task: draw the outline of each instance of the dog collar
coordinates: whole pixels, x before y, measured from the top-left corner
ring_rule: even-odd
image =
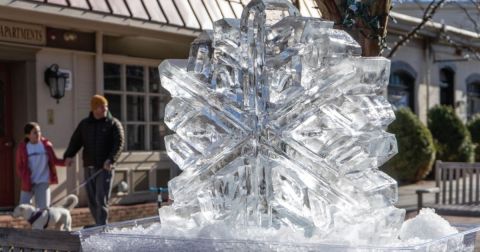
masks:
[[[32,225],[41,215],[46,209],[47,213],[47,220],[43,228],[47,228],[50,217],[49,210],[48,208],[43,210],[38,210],[32,213],[32,214],[28,220],[28,222]]]

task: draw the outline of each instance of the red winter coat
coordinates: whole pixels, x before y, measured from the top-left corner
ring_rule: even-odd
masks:
[[[28,155],[26,146],[28,142],[22,141],[19,146],[16,153],[16,169],[17,173],[21,180],[21,190],[29,192],[32,188],[31,176],[31,172],[28,166]],[[42,142],[47,153],[48,157],[49,175],[50,173],[49,180],[50,184],[58,184],[58,179],[56,169],[56,165],[65,166],[64,160],[58,159],[55,154],[53,150],[53,146],[51,142],[47,139],[42,137],[40,141]]]

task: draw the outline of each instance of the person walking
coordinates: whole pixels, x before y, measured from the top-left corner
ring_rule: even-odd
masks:
[[[16,153],[16,170],[21,182],[20,204],[31,204],[32,197],[34,198],[36,207],[43,210],[50,207],[51,199],[50,184],[58,184],[58,179],[56,170],[56,166],[65,166],[64,160],[57,158],[53,149],[53,144],[47,139],[42,136],[39,124],[35,122],[29,122],[24,127],[24,132],[25,136],[24,140],[20,143]]]
[[[71,137],[68,147],[64,154],[65,164],[70,167],[76,154],[83,146],[83,164],[85,177],[88,178],[95,176],[86,184],[86,188],[89,208],[92,215],[95,221],[96,225],[103,225],[107,224],[108,214],[108,201],[110,197],[113,181],[114,172],[113,168],[120,155],[124,145],[124,131],[120,121],[112,116],[108,109],[108,102],[106,98],[100,95],[94,95],[91,99],[91,111],[88,117],[82,120],[79,124]]]

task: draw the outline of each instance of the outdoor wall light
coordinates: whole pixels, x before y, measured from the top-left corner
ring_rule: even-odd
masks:
[[[45,70],[44,76],[46,84],[49,86],[50,92],[50,96],[55,99],[57,100],[57,104],[58,104],[60,99],[65,96],[66,81],[67,83],[68,74],[60,72],[59,70],[59,66],[56,64],[52,64],[50,67]]]

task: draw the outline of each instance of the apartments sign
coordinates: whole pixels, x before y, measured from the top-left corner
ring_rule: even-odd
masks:
[[[45,26],[37,25],[18,23],[8,21],[0,20],[0,41],[14,42],[21,43],[39,45],[46,45],[46,35]]]

